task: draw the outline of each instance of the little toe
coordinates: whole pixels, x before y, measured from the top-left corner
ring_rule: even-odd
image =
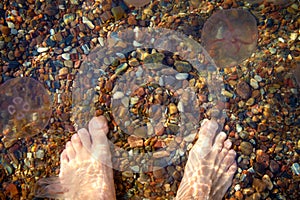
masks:
[[[65,173],[64,171],[69,162],[69,159],[67,154],[67,150],[65,149],[64,149],[60,156],[60,162],[61,160],[60,165],[60,171],[59,176],[61,176]]]
[[[227,171],[230,166],[235,162],[236,152],[232,149],[230,150],[229,150],[227,154],[223,160],[219,170],[222,172],[223,172]]]
[[[219,180],[216,185],[214,185],[215,190],[213,192],[213,198],[211,199],[222,199],[224,196],[229,187],[232,185],[232,180],[237,169],[237,165],[235,161],[234,163],[231,164],[227,172],[223,174],[223,175]]]
[[[69,159],[69,161],[73,160],[75,158],[76,154],[76,153],[71,142],[69,140],[66,144],[66,149],[67,155]]]
[[[216,166],[220,166],[221,162],[222,164],[224,159],[228,153],[228,151],[229,151],[232,144],[230,140],[228,139],[222,142],[221,152],[220,150],[218,157],[217,155],[216,159],[216,163],[215,161]],[[216,148],[220,148],[219,146]]]
[[[60,157],[61,164],[62,163],[68,163],[69,161],[69,160],[66,149],[64,149],[61,154]]]

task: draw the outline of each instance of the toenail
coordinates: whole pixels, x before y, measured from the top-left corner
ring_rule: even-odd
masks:
[[[72,139],[76,139],[75,140],[79,139],[79,138],[78,134],[74,134],[73,136],[72,134]]]
[[[227,139],[224,143],[224,145],[226,148],[230,148],[232,144],[232,142],[231,141]]]
[[[222,138],[226,138],[227,136],[228,135],[224,132],[220,132],[219,135],[220,133]]]
[[[235,157],[236,156],[236,152],[232,149],[229,151],[229,155],[230,154]]]
[[[100,118],[102,117],[97,117],[94,123],[93,124],[94,128],[97,129],[103,129],[105,127],[106,123],[103,119]]]

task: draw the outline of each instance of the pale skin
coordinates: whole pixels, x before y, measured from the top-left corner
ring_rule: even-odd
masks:
[[[65,150],[61,154],[61,164],[59,177],[54,179],[43,179],[38,183],[41,187],[35,194],[39,197],[46,197],[75,200],[84,200],[88,199],[103,200],[114,200],[116,197],[112,168],[102,163],[109,163],[111,159],[110,151],[106,135],[109,131],[105,117],[95,117],[90,121],[88,130],[82,129],[72,136],[71,140],[67,142]],[[199,131],[199,139],[189,153],[189,157],[185,169],[183,178],[177,192],[176,200],[206,199],[217,200],[222,199],[232,182],[232,179],[236,171],[237,167],[235,159],[236,154],[234,150],[230,150],[232,144],[226,137],[225,132],[217,133],[218,123],[212,120],[206,120]],[[89,152],[101,152],[96,155]],[[103,156],[106,160],[99,161]]]

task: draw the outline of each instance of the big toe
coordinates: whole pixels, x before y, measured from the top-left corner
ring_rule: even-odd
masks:
[[[210,152],[213,146],[213,143],[217,133],[218,127],[218,123],[214,120],[206,120],[203,125],[200,129],[198,139],[194,147],[200,151],[202,156],[204,157],[205,156]]]
[[[94,157],[95,158],[105,163],[110,165],[111,161],[110,162],[111,157],[108,140],[106,135],[107,135],[109,129],[108,128],[107,121],[104,116],[99,116],[101,117],[95,117],[90,121],[89,126],[89,131],[91,138],[91,148],[90,150]]]

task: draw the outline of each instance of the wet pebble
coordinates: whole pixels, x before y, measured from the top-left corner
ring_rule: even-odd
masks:
[[[116,6],[118,7],[113,7],[111,10],[112,14],[113,14],[115,21],[120,20],[125,14],[125,12],[121,6]]]
[[[37,50],[37,52],[42,53],[48,51],[50,49],[47,47],[39,47]]]
[[[300,175],[300,167],[299,163],[293,163],[292,167],[291,168],[294,174],[299,175]]]
[[[272,190],[273,188],[273,184],[270,177],[266,174],[262,177],[262,180],[266,185],[268,189],[268,190]]]
[[[269,166],[269,155],[262,150],[260,149],[259,148],[256,152],[256,161],[262,165],[266,168]]]
[[[167,151],[161,150],[163,151],[157,151],[153,153],[153,157],[156,158],[158,158],[169,157],[170,155],[171,154]]]
[[[250,84],[253,89],[258,89],[259,87],[259,85],[256,79],[251,78],[250,80]]]
[[[266,189],[267,185],[266,183],[261,180],[257,178],[255,178],[253,179],[253,183],[252,185],[254,189],[258,192],[262,192]]]
[[[169,113],[172,114],[174,114],[178,112],[177,106],[173,103],[171,103],[170,105],[169,103],[168,110],[169,108]]]
[[[177,73],[175,76],[176,79],[179,80],[184,80],[188,78],[189,74],[187,73]]]
[[[156,179],[163,178],[164,178],[167,173],[166,172],[165,168],[161,168],[155,169],[154,167],[153,175]]]
[[[113,99],[120,99],[124,97],[124,93],[120,91],[118,91],[113,94]]]
[[[68,68],[66,67],[64,67],[59,70],[59,74],[58,75],[62,77],[63,76],[67,75],[68,73]]]
[[[245,155],[250,155],[252,153],[253,149],[253,147],[251,143],[243,141],[242,143],[241,141],[240,148],[241,152]]]
[[[82,22],[85,24],[92,30],[96,27],[95,26],[87,17],[83,16],[82,18]]]
[[[132,135],[130,135],[127,140],[131,148],[140,147],[144,146],[143,145],[143,139],[139,137]]]
[[[270,166],[269,167],[272,173],[276,173],[279,172],[280,168],[279,164],[275,161],[273,160],[270,161]]]
[[[187,73],[191,71],[192,67],[188,62],[182,61],[178,61],[176,60],[174,64],[174,65],[176,69],[179,73]]]
[[[243,99],[248,99],[251,95],[251,89],[249,85],[244,81],[242,81],[238,83],[237,86],[236,91],[239,96]]]

